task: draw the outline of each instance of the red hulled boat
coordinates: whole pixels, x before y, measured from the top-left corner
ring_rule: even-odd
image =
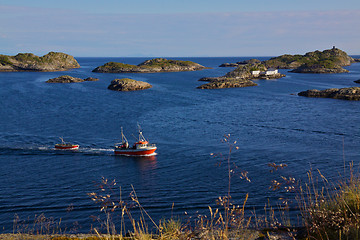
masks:
[[[55,144],[55,149],[62,150],[77,150],[79,147],[79,145],[75,144],[67,143],[63,140],[64,139],[60,137],[60,138],[62,142],[57,144]]]
[[[145,138],[142,133],[142,132],[139,126],[139,137],[132,147],[129,147],[128,141],[123,133],[123,129],[121,127],[122,142],[120,143],[115,144],[115,148],[114,153],[117,155],[139,156],[146,156],[154,154],[157,148],[155,144],[149,144],[149,143]]]

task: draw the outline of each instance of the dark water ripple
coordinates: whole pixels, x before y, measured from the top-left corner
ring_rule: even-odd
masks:
[[[272,162],[289,164],[280,174],[304,180],[307,170],[319,168],[328,179],[335,179],[343,172],[344,164],[354,160],[355,166],[359,164],[360,132],[358,125],[360,118],[360,102],[299,97],[295,94],[306,89],[357,86],[353,81],[359,79],[360,63],[349,66],[350,73],[327,75],[285,73],[287,77],[273,81],[256,81],[260,86],[249,88],[213,90],[199,90],[195,88],[203,83],[197,81],[200,77],[222,76],[232,68],[217,68],[222,63],[244,60],[249,58],[199,58],[189,59],[214,69],[192,72],[148,74],[107,74],[91,73],[92,69],[109,61],[116,61],[137,64],[145,60],[141,58],[78,58],[82,68],[66,72],[46,73],[25,72],[21,73],[0,73],[0,224],[2,232],[11,232],[15,213],[22,219],[29,221],[40,214],[62,220],[63,228],[72,229],[75,225],[79,232],[88,232],[93,224],[90,215],[101,216],[100,208],[86,194],[98,190],[96,185],[103,177],[116,180],[121,189],[122,198],[129,203],[133,185],[141,203],[155,220],[176,215],[185,218],[208,213],[208,206],[216,207],[215,199],[227,193],[227,168],[223,158],[211,157],[210,153],[227,153],[228,147],[220,141],[224,134],[231,134],[231,139],[237,142],[238,150],[232,153],[231,159],[238,169],[247,171],[252,182],[246,182],[237,176],[232,179],[232,200],[241,205],[248,192],[250,196],[245,209],[262,211],[267,202],[277,205],[279,197],[294,198],[292,194],[268,190],[271,180],[280,176],[269,172],[268,163]],[[147,158],[114,156],[112,146],[119,141],[121,125],[131,142],[138,122],[142,125],[146,137],[158,145],[158,154]],[[123,93],[106,90],[110,80],[127,77],[152,83],[153,88],[145,91]],[[46,84],[45,80],[65,74],[80,78],[97,77],[101,81],[72,84]],[[59,136],[82,147],[77,151],[58,151],[52,146],[59,141]],[[298,209],[292,208],[290,212],[295,216]],[[137,208],[133,208],[134,216],[140,213]]]

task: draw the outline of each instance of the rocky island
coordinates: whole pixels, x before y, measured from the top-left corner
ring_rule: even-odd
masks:
[[[350,88],[345,88],[337,89],[339,88],[334,88],[323,90],[318,90],[314,89],[305,91],[298,93],[299,96],[311,97],[318,98],[331,98],[336,99],[351,100],[355,100],[359,101],[360,99],[360,87],[348,87]]]
[[[360,83],[360,79],[353,82],[357,83]]]
[[[265,79],[274,79],[283,77],[286,75],[281,74],[275,69],[267,69],[264,64],[260,63],[257,61],[251,61],[244,64],[240,64],[237,68],[232,71],[221,77],[203,78],[199,79],[199,81],[205,81],[210,82],[197,87],[199,89],[210,89],[229,88],[242,87],[257,86],[257,84],[250,80]]]
[[[49,53],[41,57],[35,55],[31,53],[20,53],[15,56],[0,55],[0,72],[8,71],[6,72],[23,71],[38,71],[42,72],[57,71],[65,71],[71,69],[80,67],[79,63],[76,61],[74,57],[64,53],[56,52],[49,52]]]
[[[348,70],[344,69],[343,66],[348,66],[356,62],[353,58],[347,55],[347,53],[334,47],[328,50],[320,51],[309,52],[304,55],[283,55],[278,57],[272,58],[264,62],[265,66],[274,68],[289,69],[294,69],[290,72],[303,73],[339,73],[348,72]]]
[[[197,63],[195,63],[190,61],[170,60],[162,58],[154,58],[156,59],[147,60],[137,65],[133,65],[115,62],[109,62],[105,64],[94,69],[93,72],[108,73],[146,73],[169,72],[193,71],[205,69],[207,68]]]
[[[64,75],[59,77],[50,79],[45,82],[48,83],[72,83],[88,81],[97,81],[100,79],[96,78],[89,77],[85,79],[84,79],[73,77],[68,75]]]
[[[257,59],[252,59],[240,62],[232,63],[225,63],[219,66],[222,67],[236,67],[240,65],[252,63],[260,63],[264,64],[267,68],[284,69],[294,69],[290,72],[303,73],[343,73],[349,71],[342,67],[351,65],[352,63],[359,62],[359,59],[355,59],[347,55],[347,53],[334,47],[331,49],[320,51],[316,50],[316,51],[306,53],[305,55],[293,55],[287,54],[276,57],[270,59],[265,61],[261,61]]]
[[[109,86],[108,85],[108,89],[118,91],[129,91],[142,90],[147,89],[152,87],[152,85],[148,83],[142,81],[138,81],[133,79],[125,78],[121,79],[117,79],[113,80]]]

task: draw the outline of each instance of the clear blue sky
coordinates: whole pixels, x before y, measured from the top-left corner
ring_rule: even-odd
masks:
[[[230,0],[226,1],[212,0],[125,0],[64,0],[60,1],[46,0],[0,0],[0,54],[14,55],[20,52],[31,52],[38,55],[43,55],[50,51],[64,52],[76,56],[192,56],[275,56],[287,53],[293,54],[297,53],[302,54],[309,51],[327,49],[335,46],[351,54],[360,54],[360,0]]]

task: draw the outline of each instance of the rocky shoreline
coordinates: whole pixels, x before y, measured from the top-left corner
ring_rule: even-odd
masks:
[[[204,84],[196,88],[201,89],[212,89],[231,88],[237,88],[246,87],[255,86],[259,85],[247,79],[243,79],[229,78],[222,77],[218,78],[203,78],[198,81],[209,81],[209,83]]]
[[[56,71],[65,71],[70,69],[79,68],[80,66],[73,56],[64,53],[56,52],[51,52],[41,57],[39,57],[31,53],[20,53],[15,56],[0,55],[0,72],[31,71],[47,72]]]
[[[147,73],[170,72],[193,71],[208,69],[200,64],[189,61],[171,60],[160,58],[154,58],[156,59],[147,60],[137,65],[126,64],[122,63],[114,62],[109,62],[105,64],[94,69],[93,72],[104,73]]]

